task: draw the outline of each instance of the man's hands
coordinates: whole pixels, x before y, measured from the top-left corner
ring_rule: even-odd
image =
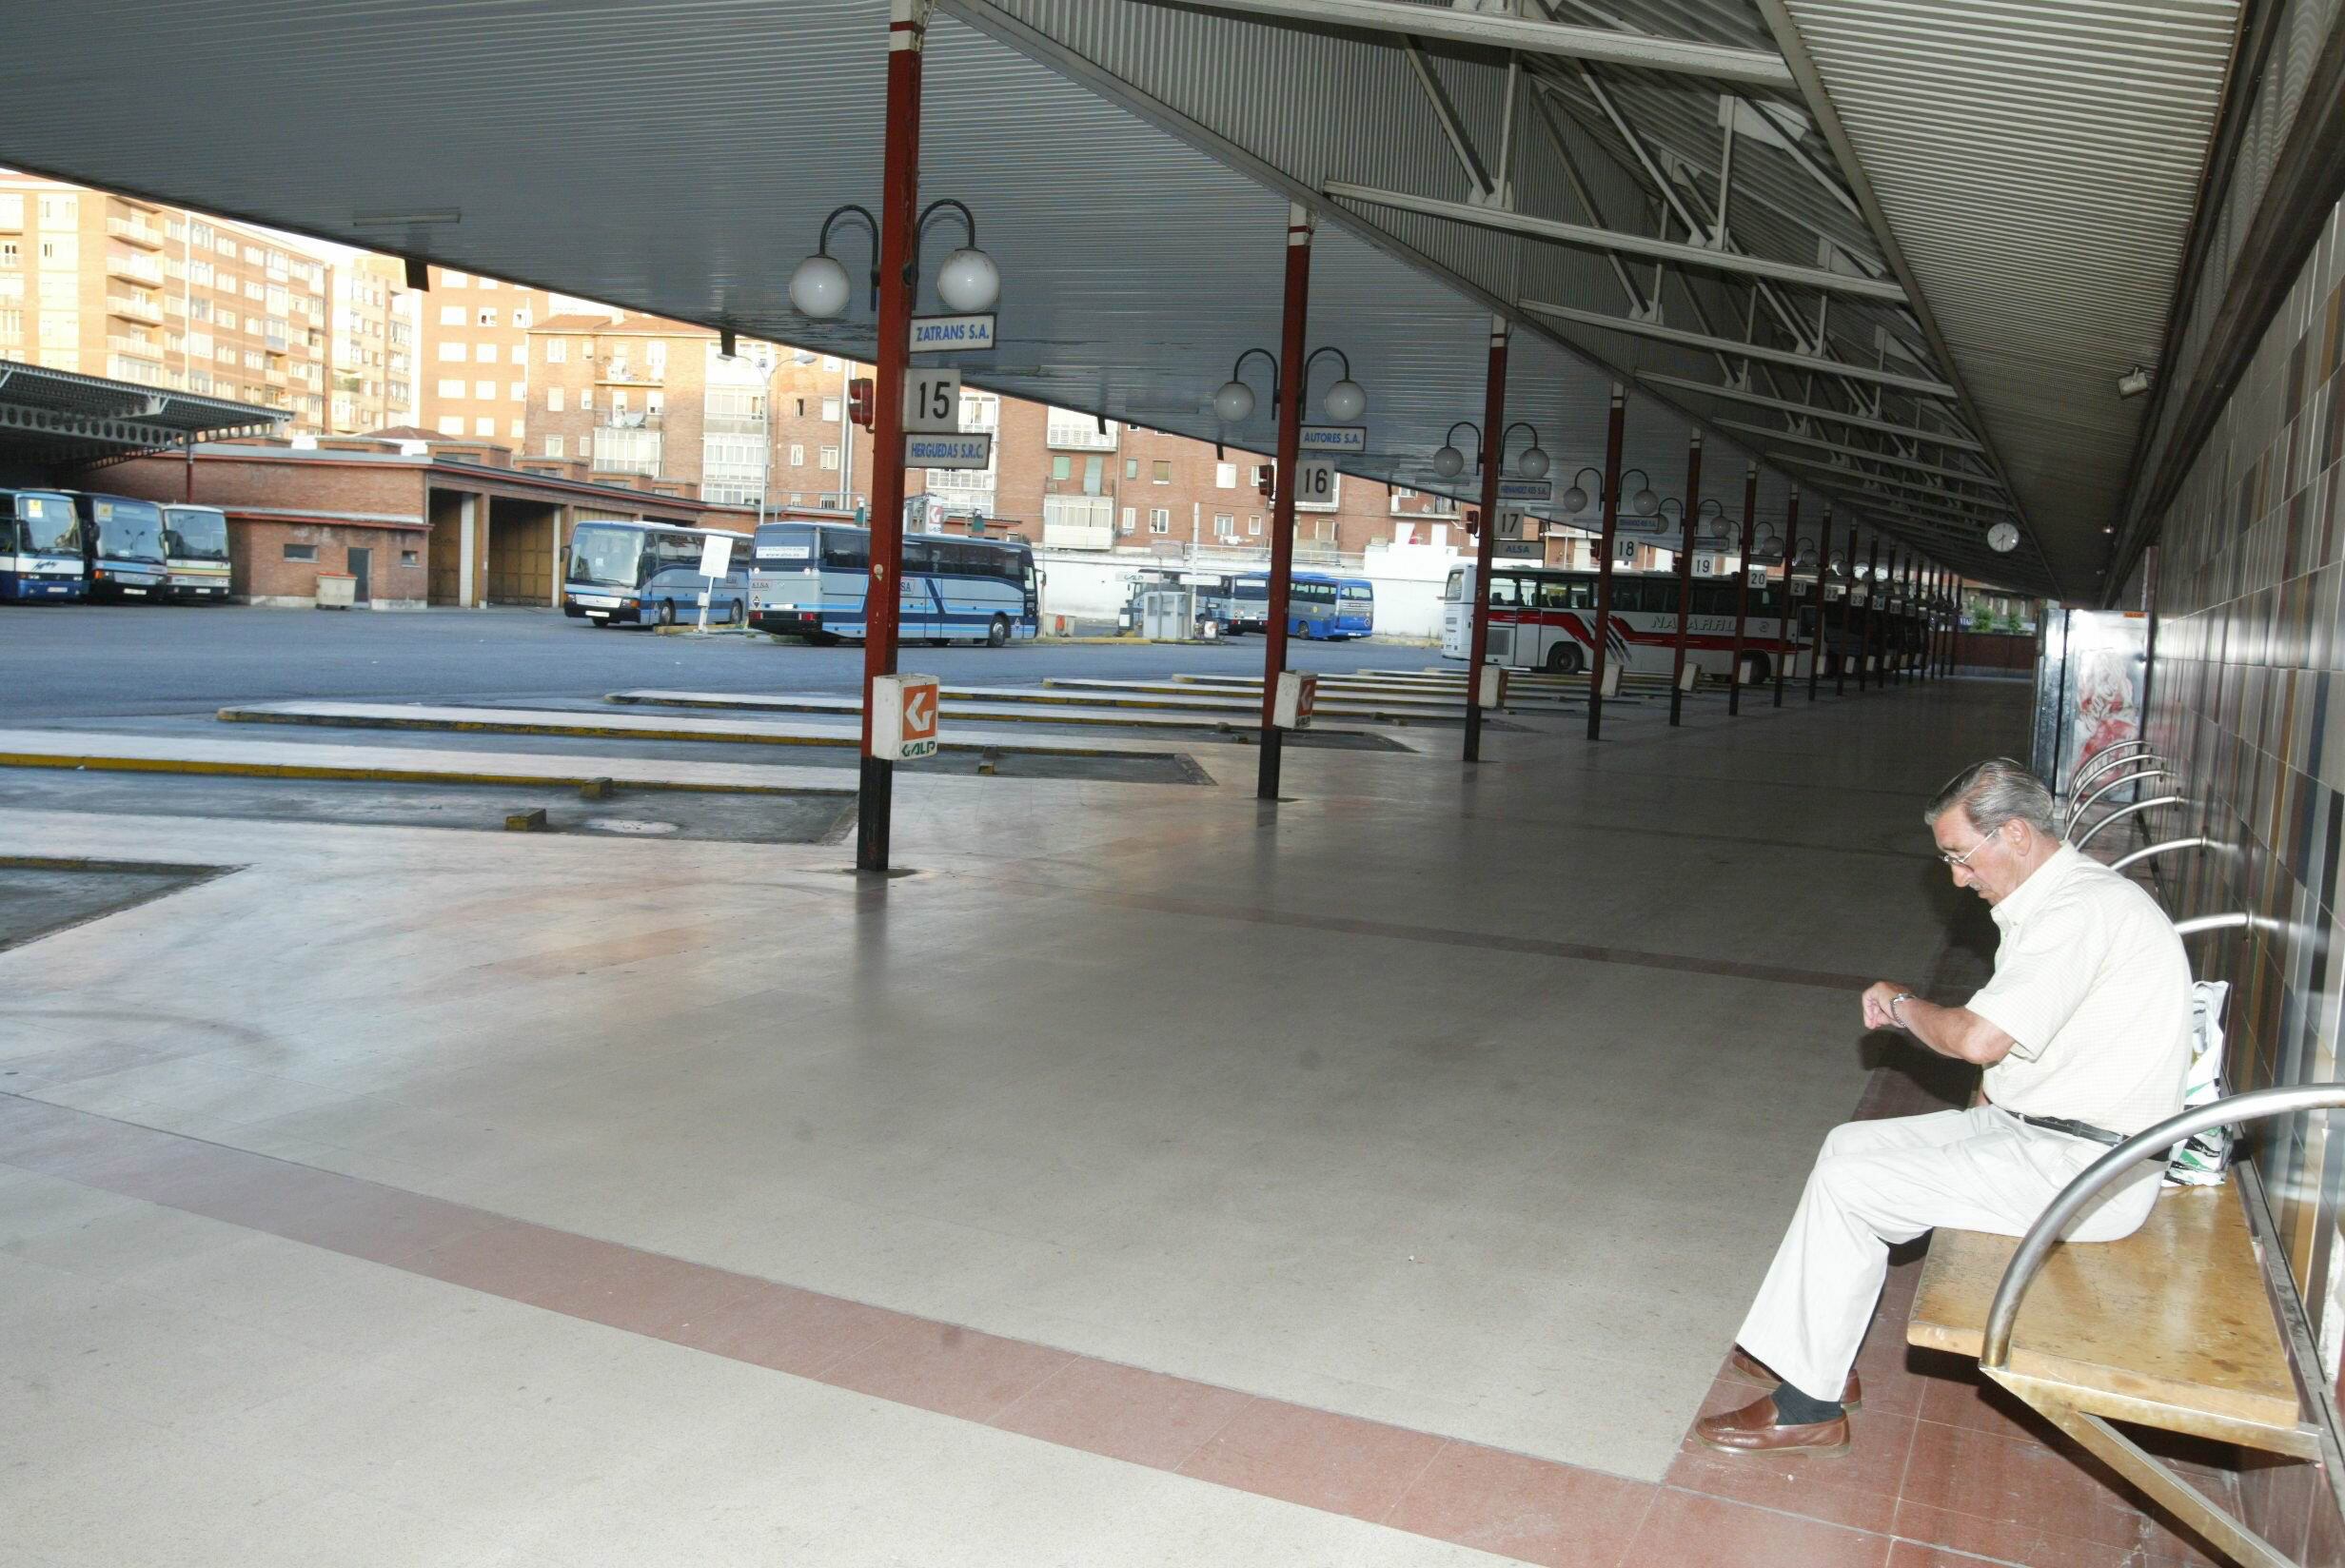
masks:
[[[1889,981],[1878,981],[1866,989],[1862,998],[1863,1019],[1867,1029],[1902,1029],[1905,1027],[1891,1010],[1892,998],[1914,994],[1911,987]]]

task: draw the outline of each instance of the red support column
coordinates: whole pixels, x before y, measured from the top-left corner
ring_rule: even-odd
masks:
[[[917,172],[925,7],[913,0],[891,0],[888,48],[876,358],[870,569],[867,594],[857,870],[882,872],[889,868],[893,762],[873,755],[873,695],[876,678],[897,673],[904,478],[903,403],[915,282],[912,269],[917,213]]]
[[[1798,550],[1799,494],[1795,484],[1790,490],[1783,539],[1783,566],[1777,656],[1772,706],[1783,707],[1786,668],[1797,655],[1796,609],[1793,577]],[[1815,660],[1811,649],[1811,668]]]
[[[1616,382],[1612,389],[1608,421],[1604,484],[1597,603],[1592,637],[1588,721],[1588,739],[1600,738],[1611,609],[1613,568],[1625,430],[1626,386]]]
[[[1506,420],[1505,401],[1509,325],[1505,317],[1493,315],[1488,346],[1485,417],[1480,444],[1483,472],[1480,525],[1472,597],[1472,622],[1467,687],[1463,758],[1468,762],[1479,762],[1483,716],[1479,689],[1488,654],[1489,584],[1494,561]]]
[[[1750,575],[1758,485],[1758,464],[1754,461],[1746,465],[1744,504],[1737,558],[1738,582],[1735,623],[1730,658],[1728,716],[1738,716],[1740,695],[1743,683],[1744,643],[1746,630]]]
[[[1857,675],[1860,693],[1866,692],[1873,683],[1871,664],[1874,657],[1874,642],[1878,620],[1877,610],[1880,598],[1880,541],[1877,536],[1868,546],[1865,595],[1860,625]],[[1852,563],[1853,559],[1853,535],[1852,531]]]
[[[1690,610],[1692,561],[1699,512],[1703,437],[1697,429],[1690,439],[1686,486],[1682,510],[1682,545],[1677,557],[1679,598],[1668,724],[1672,727],[1680,726]]]
[[[1259,799],[1275,801],[1279,794],[1283,735],[1272,723],[1278,677],[1286,669],[1298,460],[1307,353],[1305,345],[1313,219],[1308,208],[1291,204],[1285,264],[1283,321],[1277,374],[1277,424],[1271,570],[1267,591],[1264,684],[1257,794]]]
[[[1849,589],[1846,597],[1843,617],[1843,634],[1856,620],[1856,606],[1854,602],[1854,585],[1858,529],[1852,522],[1849,531],[1845,561]],[[1843,651],[1836,659],[1836,696],[1845,695],[1849,658]],[[1861,650],[1858,656],[1861,664]]]

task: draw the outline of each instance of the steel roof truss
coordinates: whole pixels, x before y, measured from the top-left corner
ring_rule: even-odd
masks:
[[[1749,357],[1795,368],[1874,382],[1928,397],[1952,400],[1957,389],[1943,382],[1823,359],[1810,355],[1702,334],[1549,303],[1521,301],[1518,308],[1575,323],[1646,337],[1683,346]]]

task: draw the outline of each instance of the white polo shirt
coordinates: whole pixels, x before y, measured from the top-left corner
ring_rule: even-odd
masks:
[[[1992,978],[1967,1005],[2015,1040],[2010,1053],[1984,1071],[1985,1092],[1996,1105],[2016,1112],[2073,1119],[2129,1135],[2180,1110],[2192,1043],[2190,974],[2181,941],[2157,902],[2138,885],[2065,845],[1991,911],[2001,932]]]

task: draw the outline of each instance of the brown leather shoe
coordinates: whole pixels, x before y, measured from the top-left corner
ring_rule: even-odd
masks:
[[[1782,1383],[1785,1380],[1737,1345],[1733,1350],[1728,1363],[1739,1373],[1753,1380],[1772,1384]],[[1852,1370],[1845,1381],[1840,1401],[1845,1410],[1856,1410],[1862,1405],[1862,1385],[1857,1374]]]
[[[1776,1423],[1778,1413],[1770,1396],[1744,1407],[1703,1418],[1694,1424],[1694,1435],[1707,1446],[1731,1454],[1766,1455],[1813,1454],[1825,1457],[1845,1455],[1850,1447],[1848,1421],[1844,1415],[1827,1421],[1792,1425]]]

